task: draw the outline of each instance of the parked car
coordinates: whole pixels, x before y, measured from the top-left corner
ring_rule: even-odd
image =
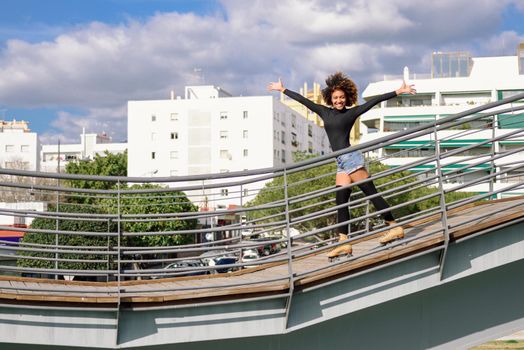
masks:
[[[188,269],[200,267],[204,267],[205,266],[201,261],[197,260],[181,260],[183,261],[178,261],[170,264],[164,267],[163,269],[170,272],[177,272],[176,270],[184,269]],[[209,273],[209,271],[203,270],[198,270],[188,270],[176,275],[161,274],[156,276],[150,277],[153,279],[173,277],[186,276],[204,275]]]
[[[280,244],[278,243],[268,243],[257,247],[257,250],[260,256],[267,256],[271,254],[274,254],[280,251]],[[276,239],[274,238],[263,237],[263,238],[252,239],[252,241],[261,242],[262,242],[274,240]]]
[[[210,266],[231,265],[236,264],[238,260],[234,257],[223,256],[225,257],[221,257],[215,258],[211,260],[210,261],[208,265]],[[225,273],[234,271],[238,269],[237,267],[223,267],[225,268],[220,268],[214,269],[215,273]]]
[[[235,256],[233,252],[224,250],[211,250],[203,253],[199,256],[199,258],[204,265],[210,266],[214,266],[211,261],[215,261],[216,262],[215,260],[223,257],[233,257]]]
[[[247,250],[243,252],[243,254],[241,260],[242,263],[247,263],[255,261],[259,259],[260,257],[257,251],[255,250]],[[259,266],[256,264],[252,265],[245,265],[244,268],[249,268]]]

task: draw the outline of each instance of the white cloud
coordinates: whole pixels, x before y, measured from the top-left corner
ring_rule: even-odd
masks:
[[[524,33],[519,34],[514,31],[503,31],[505,32],[488,37],[482,44],[482,50],[485,56],[491,56],[515,55],[517,46],[519,43],[524,42]]]
[[[524,0],[513,0],[512,3],[514,3],[514,4],[519,10],[524,11]]]
[[[428,55],[435,50],[483,50],[474,54],[496,53],[522,39],[523,33],[510,32],[498,33],[503,9],[511,3],[523,7],[523,1],[457,0],[443,0],[423,3],[413,0],[336,1],[332,0],[274,0],[262,1],[224,0],[224,13],[208,16],[200,16],[192,14],[160,13],[143,21],[132,20],[115,26],[94,22],[58,36],[52,41],[32,43],[12,39],[0,53],[0,100],[3,105],[17,107],[45,107],[84,110],[81,116],[62,112],[52,124],[65,138],[77,139],[82,126],[94,132],[115,132],[114,139],[125,139],[126,101],[132,99],[166,98],[172,88],[180,94],[185,85],[199,83],[199,77],[193,70],[200,67],[205,83],[220,85],[235,94],[263,94],[267,82],[281,76],[290,88],[298,88],[305,81],[323,81],[326,75],[336,70],[344,70],[361,85],[387,74],[401,74],[405,64],[418,73],[429,72]]]
[[[57,112],[57,118],[51,124],[56,131],[52,133],[45,133],[39,136],[44,144],[49,143],[56,143],[59,137],[62,143],[79,143],[79,136],[84,128],[87,133],[105,133],[113,138],[113,142],[122,142],[125,140],[126,120],[122,116],[126,116],[126,111],[124,107],[95,108],[89,109],[84,113],[73,113],[65,111],[61,111]]]

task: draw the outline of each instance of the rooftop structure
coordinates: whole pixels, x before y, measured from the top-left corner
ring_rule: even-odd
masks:
[[[362,142],[369,141],[388,134],[418,126],[492,102],[524,92],[524,74],[521,68],[523,57],[521,44],[518,50],[518,56],[488,57],[471,57],[466,53],[432,53],[432,78],[418,78],[405,69],[405,79],[408,84],[415,84],[417,95],[402,95],[384,102],[361,117],[361,126],[363,131]],[[479,146],[457,154],[458,159],[462,159],[466,162],[471,162],[471,156],[482,153],[481,147],[492,147],[494,153],[510,151],[524,143],[524,137],[508,142],[502,141],[487,145],[482,143],[493,135],[500,135],[524,127],[524,116],[521,111],[509,112],[490,116],[457,126],[453,130],[445,131],[450,135],[461,135],[459,142],[445,142],[440,145],[440,153],[452,152],[465,143]],[[383,162],[392,166],[405,165],[435,151],[435,145],[429,135],[415,142],[402,142],[384,147],[373,155],[379,159],[387,157]],[[403,80],[397,78],[372,83],[368,85],[363,94],[365,99],[397,88]],[[467,173],[456,181],[463,181],[468,178],[485,176],[486,172],[498,170],[505,165],[495,163],[495,170],[486,164],[484,172]],[[497,181],[512,181],[520,170],[518,170]],[[480,185],[466,190],[485,191],[485,186]],[[523,106],[524,100],[513,102],[511,106]],[[420,168],[414,167],[411,171],[420,171]]]

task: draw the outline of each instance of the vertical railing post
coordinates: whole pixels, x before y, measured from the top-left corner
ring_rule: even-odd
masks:
[[[122,216],[121,209],[122,211],[121,204],[121,187],[120,180],[118,180],[117,185],[117,215],[118,219],[117,226],[117,234],[118,232],[117,241],[117,269],[118,299],[118,303],[120,303],[120,297],[121,275],[121,241],[122,231],[121,222]]]
[[[370,200],[366,200],[366,212],[365,227],[365,231],[367,234],[370,230],[370,219],[369,215],[370,211]],[[370,164],[368,160],[366,158],[365,167],[366,165],[365,169],[368,169],[369,172],[370,168]],[[348,205],[349,217],[351,220],[351,211],[349,206]],[[348,227],[348,232],[350,232],[351,224],[349,224]],[[351,202],[351,198],[349,198],[349,202]]]
[[[443,174],[441,160],[440,139],[439,141],[437,128],[435,123],[434,129],[435,143],[435,154],[436,168],[438,177],[438,181],[440,196],[440,207],[442,224],[444,229],[444,249],[440,257],[440,267],[439,269],[440,277],[442,280],[443,273],[443,269],[448,248],[449,242],[449,232],[447,216],[447,208],[443,183]]]
[[[365,231],[367,234],[370,230],[370,217],[369,219],[370,207],[369,201],[370,200],[366,201],[366,211],[365,216],[366,214],[365,227]],[[349,230],[351,226],[352,225],[349,225]],[[350,218],[351,220],[351,216],[350,214]],[[350,213],[352,212],[350,211],[349,211]]]
[[[288,179],[287,170],[288,169],[284,168],[284,188],[285,210],[286,229],[287,237],[287,247],[288,263],[289,285],[289,295],[287,299],[286,308],[285,320],[284,324],[284,328],[287,329],[287,326],[294,288],[294,279],[292,263],[292,242],[290,230],[289,202],[288,185]]]
[[[109,271],[111,267],[110,260],[111,260],[110,247],[110,240],[111,236],[110,235],[111,219],[109,218],[108,217],[107,224],[107,234],[108,232],[107,241],[107,257],[106,269],[108,272],[106,275],[106,282],[109,282],[109,278],[110,276]]]
[[[490,172],[489,191],[491,194],[494,190],[494,187],[495,179],[492,175],[496,172],[494,159],[493,159],[495,155],[495,143],[494,138],[496,137],[495,124],[495,115],[494,115],[490,118],[492,119],[491,126],[492,133],[491,134],[492,141],[491,142],[491,155],[490,168]],[[490,200],[491,198],[492,194],[491,196],[490,194]]]
[[[120,344],[120,338],[119,340],[120,332],[120,322],[121,292],[121,244],[122,228],[121,221],[122,217],[121,198],[121,184],[119,179],[117,182],[117,216],[118,220],[117,225],[117,279],[117,303],[116,322],[115,343],[116,345]]]
[[[241,247],[240,246],[239,253],[239,261],[242,262],[243,252],[242,246],[243,240],[243,227],[245,227],[245,222],[243,222],[243,202],[243,186],[241,183],[240,188],[240,207],[242,211],[239,213],[241,213],[240,220],[240,232],[239,243]]]
[[[56,197],[56,210],[57,216],[55,226],[56,231],[55,236],[55,261],[54,266],[55,270],[58,270],[58,260],[59,256],[58,252],[59,240],[59,233],[58,235],[59,227],[59,194],[60,192],[57,188]],[[57,165],[57,173],[60,174],[60,139],[58,139],[58,147],[57,152],[58,150]],[[61,179],[57,178],[57,187],[60,187],[60,180]],[[55,271],[55,280],[59,279],[58,278],[58,275]]]

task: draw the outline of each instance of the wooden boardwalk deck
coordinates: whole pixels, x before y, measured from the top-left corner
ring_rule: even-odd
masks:
[[[285,293],[289,290],[288,269],[287,263],[268,263],[259,267],[226,274],[184,277],[154,280],[126,281],[115,283],[61,281],[0,276],[0,300],[15,302],[51,302],[86,303],[99,306],[117,303],[120,296],[122,303],[163,303],[167,302],[194,303],[200,301],[232,299],[245,297]],[[442,222],[438,215],[405,226],[406,238],[400,244],[392,245],[384,249],[379,249],[378,234],[354,241],[354,256],[350,259],[343,259],[335,263],[329,263],[325,255],[326,251],[312,253],[293,260],[292,269],[296,277],[294,281],[295,288],[299,288],[350,274],[443,244],[444,240]],[[448,211],[448,222],[452,240],[478,232],[524,216],[524,197],[474,203]]]

